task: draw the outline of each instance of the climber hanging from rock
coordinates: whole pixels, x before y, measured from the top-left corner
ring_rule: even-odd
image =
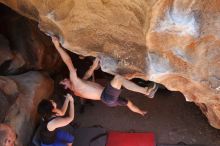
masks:
[[[105,104],[110,107],[121,106],[127,106],[130,110],[143,116],[148,112],[145,111],[140,109],[131,102],[130,100],[123,98],[120,96],[121,92],[121,88],[122,86],[129,90],[136,92],[138,92],[148,96],[148,97],[153,98],[156,91],[157,91],[158,87],[155,82],[153,87],[152,88],[144,87],[139,86],[128,80],[133,78],[133,76],[126,76],[124,77],[120,75],[115,75],[114,77],[106,87],[104,87],[97,83],[81,79],[77,76],[76,70],[70,57],[63,49],[60,45],[59,40],[55,37],[53,35],[52,40],[53,44],[54,42],[55,47],[61,56],[62,59],[67,66],[69,70],[70,74],[69,75],[69,79],[65,79],[60,82],[60,84],[64,85],[65,89],[69,89],[74,92],[75,95],[86,99],[96,100],[100,100]],[[100,59],[96,58],[90,68],[86,73],[86,76],[91,76],[96,68],[97,68],[99,64],[99,60]]]

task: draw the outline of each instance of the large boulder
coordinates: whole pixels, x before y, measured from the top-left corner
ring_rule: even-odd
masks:
[[[16,146],[24,146],[29,145],[32,136],[37,124],[39,121],[37,111],[37,106],[39,102],[43,99],[50,97],[53,91],[53,81],[48,75],[44,73],[30,71],[21,75],[13,76],[0,76],[0,98],[1,104],[0,108],[1,114],[1,122],[2,122],[10,126],[14,130],[17,135]],[[4,112],[2,115],[2,110]]]
[[[220,12],[220,1],[211,1],[183,0],[185,1],[177,0],[159,0],[153,7],[151,23],[147,35],[147,44],[149,48],[149,55],[151,67],[151,79],[157,82],[164,84],[168,89],[182,92],[184,95],[187,101],[195,102],[202,110],[209,120],[210,124],[216,128],[220,128],[220,49],[220,24],[219,26],[220,18],[219,16]]]
[[[79,0],[34,0],[30,1],[26,0],[0,0],[4,4],[21,14],[38,22],[39,28],[47,34],[58,36],[63,47],[73,52],[87,56],[101,56],[101,66],[103,71],[113,74],[117,73],[122,74],[134,74],[138,77],[147,80],[151,80],[162,84],[171,90],[182,92],[185,96],[187,101],[195,102],[202,110],[207,117],[211,125],[220,129],[220,68],[219,59],[220,53],[219,48],[220,24],[220,1],[214,0],[207,0],[203,1],[195,0],[150,0],[146,1],[134,0],[121,1],[115,0],[89,0],[85,1]]]
[[[146,42],[144,29],[146,24],[146,17],[148,17],[148,10],[151,4],[150,1],[148,7],[148,2],[136,0],[137,1],[97,0],[93,0],[85,2],[80,0],[76,1],[68,0],[61,1],[55,0],[56,1],[50,0],[16,1],[12,0],[0,0],[1,2],[22,14],[34,20],[38,21],[39,25],[39,28],[47,34],[51,35],[55,35],[59,37],[63,47],[78,54],[86,56],[92,55],[93,56],[103,56],[102,62],[102,69],[107,72],[112,73],[121,73],[119,74],[139,72],[137,73],[147,74],[148,70],[148,62]]]

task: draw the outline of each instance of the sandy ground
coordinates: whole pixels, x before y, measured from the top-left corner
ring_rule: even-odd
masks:
[[[82,126],[86,126],[101,125],[108,130],[128,131],[133,130],[138,132],[149,131],[154,132],[156,136],[156,144],[175,144],[179,142],[183,142],[189,144],[206,144],[207,146],[212,145],[220,145],[220,131],[210,126],[206,118],[195,104],[191,103],[185,101],[184,97],[181,93],[177,92],[171,92],[164,89],[159,89],[154,99],[150,99],[145,96],[141,94],[132,92],[127,90],[123,90],[122,95],[127,98],[131,99],[139,107],[148,111],[148,116],[143,117],[130,111],[125,107],[121,107],[111,108],[106,106],[99,101],[93,101],[94,106],[90,105],[86,106],[85,113],[76,115],[76,121]]]

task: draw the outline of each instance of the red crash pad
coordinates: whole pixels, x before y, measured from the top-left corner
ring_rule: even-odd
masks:
[[[105,146],[155,146],[155,139],[154,134],[150,132],[148,133],[133,133],[117,132],[109,132],[107,141],[107,145]]]

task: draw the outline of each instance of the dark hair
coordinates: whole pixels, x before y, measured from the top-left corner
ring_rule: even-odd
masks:
[[[49,118],[55,113],[52,112],[53,108],[54,108],[52,103],[51,102],[51,101],[44,99],[38,104],[38,112],[43,120],[48,120],[48,118]]]

